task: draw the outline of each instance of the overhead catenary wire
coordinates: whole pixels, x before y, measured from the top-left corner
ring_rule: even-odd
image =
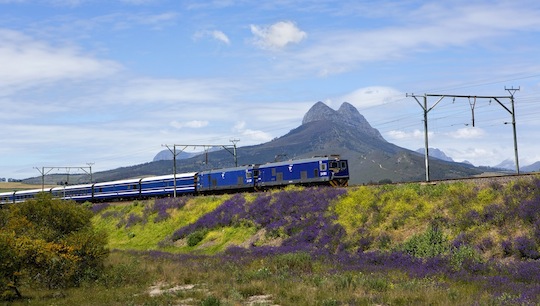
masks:
[[[513,127],[514,145],[516,173],[520,174],[517,142],[515,113],[514,98],[514,94],[521,88],[513,88],[515,87],[508,88],[504,88],[511,96],[489,96],[442,94],[426,94],[420,95],[410,94],[406,94],[407,97],[413,97],[421,108],[422,108],[423,112],[425,151],[425,163],[426,181],[430,181],[429,156],[429,148],[428,117],[428,113],[434,109],[445,97],[453,98],[453,102],[457,98],[467,98],[472,111],[472,122],[474,127],[474,108],[477,98],[482,99],[493,99],[503,108],[511,114],[512,120],[511,122]],[[510,109],[500,101],[504,99],[509,99],[511,103]],[[430,105],[428,103],[429,96],[439,99]],[[471,96],[474,100],[474,104],[470,103]],[[423,103],[417,98],[422,97]]]

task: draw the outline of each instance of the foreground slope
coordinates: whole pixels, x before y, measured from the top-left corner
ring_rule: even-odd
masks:
[[[165,258],[179,263],[188,271],[180,279],[213,284],[211,288],[215,293],[216,278],[193,277],[197,275],[206,275],[210,271],[227,274],[222,280],[233,287],[257,284],[246,296],[270,294],[283,303],[291,304],[299,299],[281,292],[294,285],[279,280],[288,280],[309,290],[327,283],[336,288],[353,288],[351,297],[340,296],[341,302],[367,301],[389,304],[418,304],[447,305],[452,304],[535,305],[540,297],[540,237],[540,177],[531,177],[509,182],[496,181],[431,185],[414,184],[378,186],[363,186],[345,189],[323,188],[297,188],[261,193],[151,200],[124,205],[97,204],[92,207],[95,212],[94,225],[110,233],[110,247],[139,254],[161,264]],[[319,295],[304,304],[311,304],[329,297]],[[246,275],[232,267],[245,267]],[[362,292],[368,288],[378,288],[376,292]],[[263,280],[273,285],[261,287]],[[425,293],[427,287],[439,289]],[[224,294],[224,299],[232,299],[231,295]],[[338,292],[330,291],[335,299]],[[331,305],[342,305],[335,300]]]

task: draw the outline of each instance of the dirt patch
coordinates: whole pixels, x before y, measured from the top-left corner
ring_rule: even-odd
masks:
[[[270,246],[277,247],[281,246],[283,242],[283,238],[268,238],[266,229],[263,228],[258,231],[252,236],[241,244],[238,246],[245,248],[249,248],[255,246]]]
[[[271,299],[272,297],[272,295],[255,295],[257,296],[253,296],[249,297],[246,303],[246,305],[252,306],[253,305],[275,305],[277,304],[273,304]]]
[[[165,284],[162,283],[151,286],[149,289],[148,293],[151,297],[156,296],[168,293],[174,293],[180,291],[184,291],[195,290],[196,285],[192,284],[184,285],[180,285],[172,287],[169,287]]]

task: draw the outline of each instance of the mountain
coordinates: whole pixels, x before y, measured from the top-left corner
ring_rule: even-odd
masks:
[[[435,158],[446,161],[453,162],[453,159],[445,154],[444,152],[439,149],[435,148],[429,148],[429,156]],[[420,148],[415,151],[421,154],[425,155],[425,148]]]
[[[507,159],[493,167],[496,168],[508,170],[514,170],[516,169],[516,165],[514,160],[508,159]]]
[[[540,161],[539,161],[524,167],[520,167],[520,171],[521,170],[525,172],[535,172],[540,171]],[[515,169],[515,166],[514,167]]]
[[[425,163],[423,155],[387,142],[378,131],[372,127],[353,105],[344,102],[337,111],[320,102],[316,102],[303,117],[302,124],[285,135],[263,144],[241,147],[237,149],[237,164],[261,164],[274,161],[325,155],[339,155],[349,161],[351,184],[362,184],[383,181],[401,182],[425,180]],[[116,169],[94,174],[94,181],[105,181],[152,175],[159,175],[172,173],[173,166],[171,160],[157,160],[149,163]],[[235,166],[235,160],[231,152],[226,149],[202,154],[185,159],[177,160],[177,173]],[[481,174],[483,171],[469,164],[452,162],[433,158],[430,162],[430,179],[457,178]]]
[[[154,163],[155,161],[168,160],[173,160],[173,152],[172,152],[168,149],[159,152],[153,159]],[[177,154],[176,159],[180,160],[181,159],[185,159],[190,158],[197,155],[202,153],[195,153],[179,152],[179,154]]]

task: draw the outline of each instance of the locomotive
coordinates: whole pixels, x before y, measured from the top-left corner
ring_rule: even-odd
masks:
[[[80,202],[88,201],[93,202],[116,200],[122,200],[190,194],[206,194],[245,191],[255,191],[294,184],[305,185],[330,185],[335,187],[348,185],[349,173],[347,160],[341,159],[337,156],[322,156],[288,161],[249,165],[228,168],[132,179],[48,188],[8,192],[0,193],[0,204],[17,203],[33,198],[40,192],[47,192],[58,198]]]

